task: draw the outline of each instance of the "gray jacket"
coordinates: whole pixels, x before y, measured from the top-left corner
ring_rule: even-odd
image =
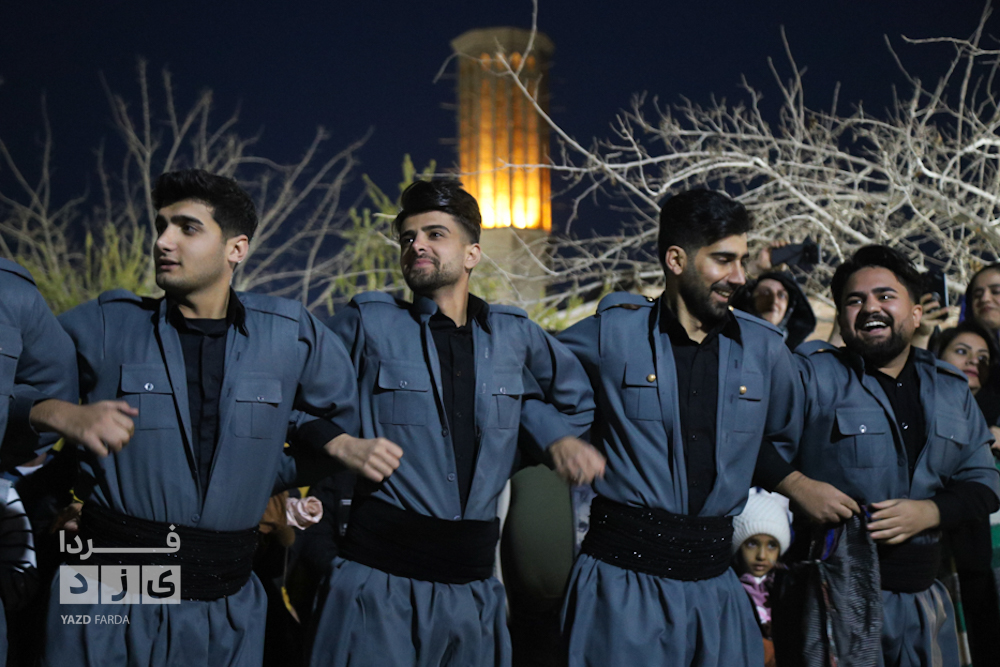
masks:
[[[76,358],[72,342],[60,326],[37,289],[29,272],[17,264],[0,258],[0,435],[3,439],[0,460],[5,465],[17,465],[33,457],[34,450],[54,441],[54,437],[40,439],[31,429],[28,419],[31,408],[36,402],[54,397],[74,403],[78,401],[76,377]]]
[[[669,336],[659,331],[661,300],[617,292],[602,299],[595,314],[559,334],[559,338],[581,359],[595,389],[597,405],[593,435],[608,459],[606,475],[593,484],[598,494],[624,504],[657,508],[676,513],[688,512],[688,491],[678,403],[676,370]],[[739,338],[719,334],[719,385],[716,430],[716,480],[700,516],[737,515],[745,505],[762,439],[768,438],[783,456],[791,458],[801,430],[800,414],[801,390],[792,359],[779,330],[764,321],[736,310]]]
[[[580,364],[568,350],[529,319],[524,311],[509,306],[484,305],[485,312],[472,320],[476,378],[475,417],[478,453],[469,499],[463,516],[448,423],[441,406],[442,390],[439,361],[428,321],[438,308],[432,300],[420,296],[411,304],[377,291],[359,295],[331,321],[331,328],[342,338],[353,359],[360,388],[362,431],[364,437],[386,437],[404,449],[400,467],[374,491],[374,496],[401,508],[440,518],[489,520],[496,516],[496,502],[513,467],[520,426],[543,449],[565,435],[580,435],[590,426],[593,412],[592,391]]]
[[[998,476],[989,448],[992,436],[961,372],[922,349],[914,349],[913,354],[920,380],[920,396],[927,428],[927,441],[917,461],[912,483],[909,478],[908,463],[897,421],[887,397],[876,379],[864,373],[864,362],[858,355],[825,343],[813,342],[799,346],[796,355],[805,387],[804,432],[794,465],[807,476],[830,483],[854,498],[870,503],[895,498],[928,499],[954,481],[976,481],[999,493]]]
[[[140,518],[226,531],[252,528],[259,522],[279,475],[278,487],[294,485],[296,469],[283,450],[286,440],[290,443],[289,454],[301,448],[296,441],[296,429],[321,416],[351,434],[358,433],[357,390],[350,378],[350,361],[339,340],[297,302],[250,293],[237,295],[246,310],[245,333],[232,326],[227,333],[225,375],[220,397],[219,435],[208,490],[200,488],[192,442],[185,364],[179,337],[167,318],[167,300],[142,298],[124,290],[115,290],[69,311],[58,318],[77,347],[81,393],[86,403],[121,398],[139,409],[134,437],[120,453],[101,459],[85,455],[82,468],[96,485],[91,501]]]

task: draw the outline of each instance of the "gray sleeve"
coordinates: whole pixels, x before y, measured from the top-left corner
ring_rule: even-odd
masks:
[[[524,395],[521,413],[521,426],[541,448],[545,449],[554,442],[565,436],[580,436],[589,429],[593,420],[594,406],[593,390],[583,366],[570,349],[545,332],[535,323],[526,320],[525,329],[528,353],[524,369],[526,391]]]
[[[293,413],[295,417],[291,437],[294,438],[296,432],[310,427],[310,423],[318,419],[327,421],[335,426],[339,433],[345,432],[355,436],[359,433],[360,423],[356,377],[352,362],[339,338],[318,320],[303,308],[301,317],[299,338],[308,350],[296,394]]]
[[[16,465],[34,457],[35,453],[53,444],[58,438],[53,434],[38,435],[29,422],[31,408],[38,402],[48,399],[58,399],[73,403],[79,401],[76,354],[73,342],[60,325],[37,290],[23,291],[20,327],[22,350],[17,363],[11,400],[8,426],[2,445],[2,458],[4,465]]]
[[[785,345],[777,345],[771,369],[768,410],[765,424],[764,439],[771,443],[785,461],[791,462],[796,456],[804,425],[804,389],[795,360]]]
[[[951,476],[950,481],[959,482],[978,482],[989,488],[1000,499],[1000,478],[990,448],[993,437],[979,408],[967,387],[963,387],[965,394],[963,407],[964,420],[968,427],[968,446],[961,448],[960,460],[955,473]]]

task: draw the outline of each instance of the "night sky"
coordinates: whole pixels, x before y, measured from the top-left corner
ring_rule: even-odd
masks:
[[[373,129],[373,136],[361,151],[362,169],[390,191],[396,184],[403,153],[410,153],[419,167],[431,158],[447,168],[456,160],[452,146],[440,142],[455,135],[454,113],[441,107],[454,101],[454,80],[432,81],[451,51],[449,41],[468,29],[504,25],[530,27],[531,3],[527,0],[336,2],[164,2],[9,1],[0,3],[0,135],[29,174],[37,167],[41,93],[46,93],[55,139],[58,194],[65,196],[94,186],[92,149],[104,138],[114,145],[109,113],[98,75],[103,71],[112,89],[138,101],[134,75],[136,56],[147,58],[154,77],[164,65],[173,72],[179,106],[185,109],[203,87],[214,88],[218,121],[240,105],[242,134],[264,133],[258,152],[280,161],[296,160],[320,124],[332,131],[331,151]],[[541,0],[538,26],[556,45],[551,78],[553,117],[578,139],[607,135],[608,124],[635,92],[646,91],[670,102],[682,95],[705,104],[711,94],[736,100],[741,72],[775,104],[778,97],[765,61],[769,55],[788,73],[778,26],[784,25],[799,65],[806,67],[807,105],[828,108],[835,81],[842,81],[841,105],[863,100],[868,111],[879,111],[891,102],[891,85],[904,82],[883,41],[887,33],[906,63],[929,80],[937,77],[950,53],[949,47],[911,47],[898,37],[970,36],[984,7],[979,0],[758,0],[573,2]],[[1000,17],[992,17],[987,32],[1000,36]],[[0,168],[0,184],[9,185]]]

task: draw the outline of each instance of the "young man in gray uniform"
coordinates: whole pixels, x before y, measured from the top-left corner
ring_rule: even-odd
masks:
[[[88,440],[95,435],[120,443],[127,438],[131,420],[117,408],[77,405],[76,356],[72,341],[56,320],[27,270],[12,261],[0,258],[0,441],[0,468],[7,470],[35,458],[39,450],[52,444],[56,437],[38,433],[44,430],[54,430],[44,421],[47,410],[58,417],[59,426],[70,438],[86,431]],[[3,606],[0,604],[0,666],[7,663],[7,626]],[[122,423],[109,425],[115,430],[93,431],[93,426],[104,427],[103,418],[111,419],[111,411],[119,416]],[[0,483],[0,509],[7,503],[8,482]],[[21,553],[8,544],[8,552]],[[99,443],[100,451],[107,451]]]
[[[118,398],[139,410],[130,444],[105,458],[84,457],[77,492],[84,500],[79,535],[89,557],[78,564],[93,566],[180,566],[179,604],[149,604],[152,593],[171,589],[161,577],[159,591],[147,585],[131,604],[60,604],[60,576],[53,584],[44,664],[51,665],[257,665],[262,661],[266,597],[251,567],[257,543],[256,528],[271,494],[296,483],[297,462],[289,453],[310,461],[330,461],[323,448],[348,441],[358,428],[357,395],[349,358],[339,340],[296,302],[260,295],[235,293],[230,286],[234,267],[244,259],[258,220],[251,198],[231,179],[193,170],[163,174],[152,193],[157,212],[154,252],[157,284],[167,293],[162,299],[142,298],[123,290],[111,291],[59,317],[77,348],[80,392],[85,403]],[[103,553],[99,550],[137,548],[148,553]],[[100,582],[113,592],[122,585],[114,578]],[[71,622],[89,616],[89,625]],[[96,622],[100,616],[117,622]]]
[[[721,193],[695,189],[670,198],[661,209],[658,252],[666,274],[666,290],[658,299],[619,292],[603,298],[595,314],[558,335],[583,363],[595,390],[597,407],[591,436],[607,457],[607,473],[595,482],[590,528],[572,574],[564,612],[570,666],[651,665],[722,667],[763,664],[761,635],[744,590],[731,568],[732,516],[743,511],[762,441],[775,458],[790,458],[798,441],[801,393],[792,358],[777,327],[728,306],[730,297],[743,282],[750,219],[744,207]],[[774,479],[783,492],[802,497],[819,517],[849,516],[853,502],[828,485],[814,483],[797,474]]]
[[[357,296],[333,321],[332,328],[342,337],[353,358],[359,384],[363,435],[376,438],[370,446],[338,450],[339,457],[365,472],[368,481],[356,491],[346,541],[318,600],[319,615],[312,655],[313,666],[401,667],[451,665],[501,666],[511,664],[502,585],[493,576],[495,547],[498,539],[497,500],[514,465],[519,428],[553,457],[558,472],[585,482],[603,470],[603,460],[593,447],[576,439],[591,424],[593,404],[589,383],[577,359],[516,308],[489,304],[469,293],[469,275],[480,259],[480,214],[476,200],[453,181],[419,182],[402,194],[402,210],[393,224],[401,243],[400,267],[416,298],[412,304],[375,291]]]
[[[34,459],[39,449],[52,445],[59,435],[85,447],[99,456],[118,450],[127,443],[134,429],[132,418],[138,412],[124,401],[104,401],[90,405],[79,405],[76,354],[73,343],[50,310],[29,272],[15,262],[0,258],[0,438],[3,442],[0,452],[0,469],[8,469]]]
[[[0,466],[7,467],[20,464],[35,457],[35,450],[39,443],[38,434],[30,422],[31,411],[40,403],[48,399],[57,399],[76,404],[77,398],[75,351],[72,342],[59,325],[38,290],[30,273],[16,263],[0,258],[0,437],[4,441],[0,451]]]
[[[866,502],[873,516],[868,528],[879,547],[883,610],[883,665],[906,666],[959,665],[953,608],[945,589],[935,578],[940,562],[940,531],[985,516],[1000,507],[998,475],[988,448],[992,437],[961,372],[910,343],[921,317],[920,276],[905,255],[885,246],[867,246],[838,268],[831,285],[845,347],[838,349],[823,343],[804,344],[796,351],[805,387],[804,432],[794,466],[807,476],[830,483],[852,497]]]

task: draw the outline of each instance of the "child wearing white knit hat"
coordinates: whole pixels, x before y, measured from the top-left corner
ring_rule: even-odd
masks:
[[[774,655],[770,632],[771,611],[768,599],[773,581],[773,571],[780,555],[786,551],[791,541],[790,520],[788,510],[788,499],[783,496],[758,489],[751,489],[743,512],[733,519],[733,533],[734,567],[754,606],[765,644],[765,665],[773,665]]]

